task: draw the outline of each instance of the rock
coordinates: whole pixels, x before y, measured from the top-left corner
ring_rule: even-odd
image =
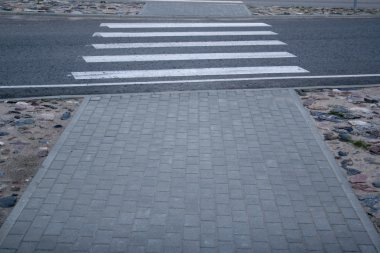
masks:
[[[331,131],[329,132],[324,133],[324,139],[327,140],[333,140],[338,139],[338,134],[334,132]]]
[[[348,102],[355,104],[359,104],[364,102],[363,98],[359,96],[351,95],[347,97]]]
[[[14,196],[8,196],[6,197],[0,198],[0,207],[5,208],[13,207],[16,203],[17,202],[17,198]]]
[[[341,166],[345,169],[349,168],[348,167],[348,166],[352,166],[353,165],[353,161],[350,159],[346,159],[341,162]]]
[[[49,151],[48,147],[40,147],[38,153],[36,154],[40,157],[46,157],[48,155]]]
[[[347,156],[348,154],[348,152],[340,151],[338,153],[339,156]]]
[[[335,107],[334,105],[330,111],[330,113],[348,113],[350,112],[349,109],[343,106],[337,105],[335,105]]]
[[[59,125],[54,125],[53,128],[62,128],[64,126],[57,124]]]
[[[0,141],[0,146],[4,146],[5,144],[5,143]]]
[[[376,144],[378,145],[373,145],[369,148],[369,152],[376,155],[380,155],[380,144]]]
[[[354,168],[347,168],[345,169],[348,176],[350,176],[357,175],[361,173],[362,172]]]
[[[24,119],[20,119],[15,121],[16,126],[20,127],[21,126],[33,124],[35,123],[34,119],[30,118],[26,118]]]
[[[316,104],[313,104],[307,107],[311,110],[316,110],[320,111],[323,110],[321,111],[326,110],[328,110],[328,107]]]
[[[46,121],[53,121],[55,117],[56,116],[52,113],[43,113],[37,116],[38,121],[39,120]]]
[[[21,112],[13,110],[11,110],[7,112],[9,113],[7,114],[21,114]]]
[[[21,188],[18,186],[16,186],[12,185],[11,187],[11,191],[20,191]]]
[[[71,113],[67,111],[63,113],[61,117],[61,120],[66,120],[70,118],[71,117]]]
[[[9,135],[9,133],[4,131],[0,131],[0,138],[1,136],[5,136]]]
[[[353,126],[368,126],[371,125],[367,122],[360,120],[350,120],[347,122]]]
[[[357,174],[353,176],[349,179],[351,183],[363,183],[367,182],[368,176],[364,174]]]
[[[369,103],[378,103],[379,101],[380,100],[365,97],[364,100],[364,102]]]
[[[371,157],[365,157],[363,160],[368,163],[371,164],[380,165],[380,162],[375,159]]]
[[[49,141],[44,139],[40,139],[39,142],[41,144],[48,144],[49,142]]]
[[[328,121],[336,123],[343,121],[338,117],[334,115],[330,115],[330,114],[318,111],[312,111],[310,112],[314,119],[318,121]]]
[[[374,212],[377,212],[378,210],[378,204],[380,200],[380,196],[374,195],[366,195],[368,196],[359,197],[360,202],[361,201]]]
[[[346,133],[339,133],[339,140],[344,142],[348,142],[352,140],[352,138],[350,134]]]
[[[314,99],[310,98],[305,100],[304,99],[303,104],[304,106],[308,106],[312,105],[315,101]]]
[[[377,188],[380,188],[380,181],[376,181],[372,182],[372,185]]]
[[[349,109],[351,110],[350,111],[358,113],[370,114],[373,112],[367,108],[361,107],[353,107]]]
[[[43,104],[42,106],[46,107],[47,108],[53,109],[53,110],[57,109],[57,107],[49,104]]]
[[[28,103],[24,102],[20,102],[22,101],[18,102],[15,104],[15,109],[20,111],[28,109],[30,106]]]

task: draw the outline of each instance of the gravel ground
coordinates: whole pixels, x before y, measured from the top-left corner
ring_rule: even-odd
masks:
[[[248,6],[249,10],[251,11],[252,15],[269,16],[276,15],[315,15],[322,16],[324,15],[329,16],[333,15],[337,16],[358,15],[380,15],[380,9],[356,9],[356,10],[348,8],[327,8],[305,7],[300,6],[292,7],[282,7],[276,6],[268,7],[264,7]]]
[[[327,144],[335,156],[336,160],[346,175],[355,193],[379,232],[380,232],[380,86],[375,88],[355,89],[338,89],[308,90],[298,91],[301,97],[304,105],[309,111],[311,115],[314,119],[317,127],[322,133]]]
[[[73,114],[78,107],[82,99],[47,99],[20,101],[0,101],[0,226],[12,209],[43,161],[46,157],[71,119]]]
[[[33,0],[26,0],[18,1],[12,0],[14,1],[0,1],[0,11],[7,12],[20,13],[24,12],[33,13],[43,13],[66,14],[73,14],[77,15],[86,14],[99,14],[122,15],[137,15],[145,3],[114,3],[106,1],[86,1],[64,0],[43,0],[39,1]]]

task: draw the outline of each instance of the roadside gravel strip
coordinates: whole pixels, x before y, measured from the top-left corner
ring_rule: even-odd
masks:
[[[91,1],[55,0],[43,0],[39,1],[33,0],[25,0],[21,1],[0,1],[0,12],[19,13],[37,13],[60,14],[66,14],[79,15],[83,14],[102,15],[118,15],[122,16],[127,15],[137,15],[140,11],[144,5],[144,3],[135,3],[131,2],[127,3],[112,3],[104,1]]]
[[[369,9],[359,8],[355,10],[350,8],[328,8],[306,7],[301,6],[287,7],[282,7],[276,6],[268,7],[248,6],[249,10],[251,11],[252,15],[264,16],[287,15],[304,15],[308,16],[312,15],[319,16],[352,16],[375,15],[380,15],[380,9],[373,8]]]

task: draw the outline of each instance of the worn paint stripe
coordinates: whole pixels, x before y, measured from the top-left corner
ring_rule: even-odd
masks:
[[[114,49],[135,48],[147,48],[178,47],[213,47],[236,46],[262,46],[283,45],[287,44],[278,40],[254,40],[252,41],[212,41],[190,42],[168,42],[146,43],[119,43],[97,44],[91,44],[96,49]]]
[[[135,78],[168,77],[196,76],[229,75],[238,75],[265,74],[293,73],[307,73],[308,71],[304,69],[297,66],[268,66],[266,67],[242,67],[220,68],[211,68],[189,69],[174,69],[152,70],[142,70],[120,71],[101,71],[79,72],[72,72],[73,77],[76,79],[102,79],[125,78]]]
[[[271,31],[213,31],[211,32],[130,32],[132,33],[126,32],[97,32],[92,35],[95,37],[109,37],[113,38],[118,37],[172,37],[195,36],[242,36],[265,35],[276,35],[278,34]]]
[[[213,27],[269,27],[271,26],[265,23],[101,23],[100,25],[101,27],[116,28],[192,28]]]

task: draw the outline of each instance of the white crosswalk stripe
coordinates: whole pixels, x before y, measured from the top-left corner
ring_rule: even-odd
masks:
[[[146,61],[164,61],[187,60],[194,60],[233,59],[241,59],[276,58],[296,57],[295,55],[285,52],[260,52],[256,53],[210,53],[188,54],[163,54],[141,55],[122,55],[100,56],[83,56],[84,60],[89,63],[106,62],[123,62]]]
[[[247,36],[258,35],[256,36],[263,35],[276,35],[278,34],[270,31],[220,31],[214,32],[216,31],[212,32],[98,32],[93,34],[94,37],[117,38],[117,37],[121,38],[130,37],[179,37],[200,36]]]
[[[296,58],[294,54],[284,51],[269,49],[267,47],[286,46],[284,42],[277,40],[258,39],[252,40],[252,36],[273,36],[278,34],[274,32],[260,29],[270,27],[269,24],[257,22],[221,23],[214,22],[204,23],[132,23],[103,23],[99,26],[109,29],[127,29],[126,31],[108,32],[110,31],[95,32],[92,36],[109,40],[118,39],[117,43],[105,43],[91,44],[95,50],[106,49],[111,54],[103,55],[93,55],[81,56],[86,63],[91,63],[95,68],[99,64],[118,64],[118,69],[96,69],[92,71],[72,72],[72,76],[78,80],[113,79],[128,79],[163,78],[167,81],[171,80],[166,78],[180,78],[185,81],[198,79],[211,80],[206,76],[226,76],[224,80],[233,77],[238,80],[240,75],[265,75],[293,74],[309,73],[306,69],[290,64],[283,64],[286,59]],[[179,62],[187,63],[181,68],[177,66]],[[224,36],[228,36],[230,40],[221,40]],[[140,62],[144,62],[144,65],[136,65]],[[165,62],[165,65],[161,65],[157,62]],[[132,66],[144,66],[141,69]],[[136,50],[132,55],[130,50]],[[216,60],[222,60],[216,65]],[[257,51],[261,48],[265,49],[261,51]],[[116,54],[113,50],[119,50]]]
[[[100,24],[101,27],[116,28],[188,28],[219,27],[269,27],[271,26],[265,23],[104,23]]]
[[[140,78],[163,77],[172,77],[195,76],[223,75],[232,75],[265,74],[292,73],[307,73],[308,71],[296,66],[267,66],[263,67],[242,67],[220,68],[185,69],[155,70],[114,71],[102,71],[80,72],[74,72],[72,73],[76,79],[99,79],[122,78]]]
[[[190,42],[168,42],[146,43],[120,43],[98,44],[92,44],[93,47],[97,49],[121,49],[126,48],[124,49],[131,48],[156,48],[169,47],[167,48],[176,47],[219,47],[242,46],[262,46],[281,45],[285,45],[287,44],[278,40],[255,40],[253,41],[212,41]]]

